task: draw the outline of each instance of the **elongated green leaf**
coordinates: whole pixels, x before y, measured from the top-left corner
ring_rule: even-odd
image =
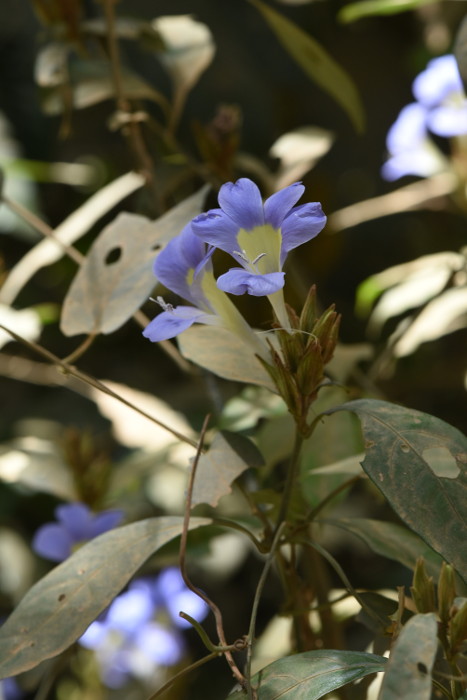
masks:
[[[433,416],[382,401],[368,399],[350,402],[330,411],[348,410],[357,414],[362,424],[366,456],[361,466],[388,500],[401,519],[436,551],[457,569],[458,573],[467,581],[467,560],[465,556],[465,545],[467,538],[466,504],[467,500],[467,438],[455,428]]]
[[[375,15],[390,15],[413,10],[421,6],[434,3],[438,0],[363,0],[360,2],[348,3],[338,14],[338,19],[345,23],[354,21],[363,17]]]
[[[437,579],[443,559],[435,552],[419,537],[413,532],[397,524],[369,519],[359,518],[343,518],[338,520],[325,520],[329,524],[333,524],[357,535],[376,553],[393,560],[400,562],[410,569],[414,568],[417,558],[421,556],[425,559],[427,573]]]
[[[357,131],[362,132],[364,128],[364,117],[363,108],[357,90],[353,81],[346,71],[332,58],[318,42],[287,18],[260,0],[247,0],[259,10],[280,42],[300,67],[304,70],[307,75],[334,98],[347,113]]]
[[[173,516],[147,519],[111,530],[89,542],[33,586],[0,629],[0,678],[18,674],[63,651],[82,635],[90,623],[103,611],[150,555],[181,533],[183,518]],[[203,518],[191,518],[190,529],[209,524],[210,520]]]
[[[435,613],[416,615],[404,626],[392,650],[378,700],[400,700],[404,698],[415,700],[428,700],[432,697],[431,693],[432,689],[431,673],[437,649],[437,625]]]
[[[347,651],[323,650],[316,650],[290,656],[278,660],[269,665],[253,677],[252,685],[258,688],[258,700],[317,700],[332,691],[346,684],[360,679],[370,674],[383,671],[385,667],[386,659],[370,653]],[[244,700],[245,696],[241,691],[229,696],[228,700]]]

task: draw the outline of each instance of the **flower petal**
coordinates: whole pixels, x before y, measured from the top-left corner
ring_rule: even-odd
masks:
[[[55,514],[57,519],[68,532],[71,538],[76,542],[92,538],[91,529],[93,515],[89,507],[82,503],[77,502],[58,506],[55,510]]]
[[[213,209],[205,213],[200,214],[192,220],[191,225],[193,231],[201,240],[226,252],[231,254],[238,249],[237,236],[240,227],[228,216],[220,209]]]
[[[294,207],[284,220],[281,227],[282,233],[281,264],[283,262],[288,252],[300,245],[312,239],[319,234],[326,224],[327,218],[324,214],[320,202],[313,202]]]
[[[419,74],[415,79],[412,86],[412,90],[415,97],[420,103],[429,108],[440,105],[446,97],[452,93],[464,94],[463,87],[455,57],[451,54],[438,57],[428,62],[426,69]]]
[[[61,524],[54,523],[49,523],[40,527],[35,534],[32,541],[32,548],[36,553],[45,558],[55,562],[60,562],[65,560],[70,554],[74,541],[70,535]]]
[[[444,137],[459,136],[467,134],[467,100],[464,100],[462,104],[458,106],[443,106],[433,109],[428,116],[428,127],[433,133]]]
[[[428,177],[440,172],[446,167],[446,163],[440,151],[427,140],[426,146],[423,144],[418,148],[397,154],[387,160],[382,167],[381,172],[383,178],[389,181],[394,181],[406,175],[411,175],[423,177]]]
[[[284,272],[275,272],[264,274],[257,274],[251,273],[241,268],[231,268],[228,272],[220,276],[217,281],[217,285],[222,291],[237,295],[241,295],[247,293],[253,296],[266,296],[272,294],[280,289],[284,286]]]
[[[155,613],[155,606],[150,595],[139,589],[132,589],[126,591],[115,598],[108,610],[105,624],[111,629],[116,629],[125,633],[130,634],[136,632],[141,625],[149,621]]]
[[[275,193],[266,200],[264,204],[264,211],[265,221],[276,229],[279,229],[284,219],[305,191],[305,188],[301,182],[297,182]]]
[[[195,270],[205,255],[205,247],[202,241],[193,232],[189,223],[176,238],[172,239],[158,255],[154,264],[154,272],[159,281],[166,287],[186,300],[191,301],[191,294],[188,280],[189,270]]]
[[[119,510],[107,510],[95,515],[91,523],[91,532],[92,530],[91,539],[101,534],[116,527],[121,521],[124,515],[123,511]]]
[[[426,128],[427,112],[426,108],[417,103],[411,103],[403,108],[389,130],[386,139],[386,146],[391,156],[403,152],[414,149],[425,140],[427,135]]]
[[[155,664],[159,665],[172,666],[179,662],[183,655],[184,649],[184,641],[179,632],[164,627],[156,622],[152,622],[145,624],[135,637],[135,644],[144,654],[148,658]]]
[[[153,319],[144,330],[142,334],[152,342],[157,342],[169,339],[174,337],[188,328],[196,322],[210,324],[218,322],[217,318],[213,314],[208,314],[194,307],[180,306],[170,311],[164,311]]]
[[[220,189],[218,199],[220,205],[222,209],[235,223],[240,228],[250,230],[256,226],[260,226],[264,224],[264,217],[262,200],[260,191],[256,184],[248,178],[241,178],[234,183],[230,182],[224,184]]]

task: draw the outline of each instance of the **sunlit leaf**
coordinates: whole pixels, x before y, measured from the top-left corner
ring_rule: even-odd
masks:
[[[139,521],[107,532],[86,544],[32,587],[0,629],[0,678],[18,674],[63,651],[81,636],[89,625],[109,604],[146,560],[150,556],[181,533],[183,520],[179,517],[161,517]],[[191,518],[190,529],[211,523],[207,518]]]
[[[156,221],[151,221],[139,215],[122,213],[102,231],[91,248],[86,259],[73,281],[64,302],[61,321],[61,330],[68,336],[84,333],[111,333],[122,325],[140,306],[150,294],[156,283],[152,270],[155,252],[181,231],[184,226],[201,210],[207,190],[204,186],[198,192],[174,207]]]
[[[362,315],[368,312],[370,307],[379,295],[384,292],[371,314],[369,325],[370,331],[377,331],[388,319],[420,306],[442,292],[456,273],[462,270],[465,264],[465,256],[460,253],[448,251],[424,256],[409,262],[391,267],[365,280],[357,290],[357,312]]]
[[[69,77],[71,92],[72,104],[75,109],[81,109],[89,107],[105,100],[115,98],[115,89],[110,62],[93,59],[74,59],[69,66]],[[139,76],[128,69],[121,69],[121,76],[122,86],[126,98],[141,100],[147,99],[164,104],[165,101],[161,94]],[[66,106],[63,97],[63,89],[61,84],[56,87],[49,88],[43,93],[42,105],[45,112],[50,115],[60,114]]]
[[[404,523],[421,536],[427,544],[457,569],[458,573],[467,581],[467,561],[464,554],[467,535],[466,503],[467,499],[467,438],[455,428],[437,418],[421,412],[378,400],[364,399],[350,402],[330,411],[348,410],[357,414],[361,422],[364,439],[366,456],[362,464],[364,470],[385,496]],[[445,456],[445,460],[439,460],[440,451]]]
[[[182,333],[178,339],[181,352],[186,358],[217,375],[230,380],[263,386],[274,392],[277,391],[269,376],[260,364],[253,352],[236,336],[224,328],[209,326],[201,326],[195,325]]]
[[[10,329],[27,340],[36,340],[40,334],[41,330],[41,325],[39,316],[37,312],[34,308],[29,308],[18,310],[12,308],[4,304],[0,304],[0,324]],[[12,336],[0,329],[0,348],[14,340]]]
[[[358,536],[376,553],[393,560],[400,562],[410,569],[414,568],[416,561],[420,556],[424,558],[427,572],[437,579],[443,559],[435,552],[419,537],[412,531],[402,527],[398,524],[362,518],[341,518],[337,520],[326,520],[326,523],[338,526]]]
[[[269,152],[272,157],[280,159],[280,166],[275,179],[275,189],[281,189],[301,179],[316,163],[322,157],[328,152],[334,141],[334,135],[329,131],[318,127],[306,126],[284,134],[279,137],[271,147]]]
[[[438,0],[364,0],[360,2],[350,3],[340,10],[338,14],[338,19],[343,22],[351,22],[366,16],[379,15],[389,15],[412,10],[424,5],[431,4]]]
[[[52,494],[57,497],[66,500],[78,499],[75,485],[70,471],[66,464],[63,456],[55,443],[44,439],[31,436],[15,440],[12,444],[0,446],[0,480],[6,483],[21,485],[32,490]]]
[[[262,462],[261,455],[253,443],[240,435],[226,432],[217,433],[208,451],[201,456],[198,464],[192,498],[192,507],[203,502],[215,507],[222,496],[231,492],[231,484],[238,476],[251,466],[260,466]]]
[[[467,287],[454,287],[447,290],[428,304],[422,310],[411,323],[395,344],[392,351],[396,357],[403,357],[415,352],[422,343],[434,340],[467,326]]]
[[[115,437],[121,444],[131,448],[141,448],[154,451],[163,449],[179,442],[172,434],[150,421],[144,416],[136,412],[129,406],[115,400],[115,398],[91,386],[89,392],[101,413],[112,422],[112,431]],[[105,385],[128,402],[149,414],[157,417],[161,422],[182,434],[194,439],[194,433],[186,419],[178,412],[171,408],[168,404],[157,397],[145,392],[140,391],[126,385],[108,380],[104,380]],[[185,449],[189,449],[189,454],[193,455],[193,448],[185,444]]]
[[[347,113],[357,131],[362,132],[364,127],[364,115],[361,101],[353,81],[344,69],[338,64],[334,60],[319,43],[291,21],[260,0],[249,0],[261,13],[280,42],[306,74],[336,100]]]
[[[317,700],[330,692],[370,674],[385,670],[386,658],[374,654],[352,651],[317,650],[289,656],[278,660],[269,665],[253,677],[252,685],[258,688],[258,700],[298,700],[302,698],[308,700]],[[239,691],[228,696],[228,700],[242,700],[245,696],[243,692]]]
[[[54,240],[48,238],[43,240],[25,255],[21,259],[10,272],[0,291],[0,299],[3,303],[11,304],[22,288],[35,273],[43,267],[51,264],[63,257],[67,245],[71,245],[87,232],[99,219],[113,209],[116,204],[135,191],[143,186],[145,181],[143,176],[135,172],[129,172],[115,179],[90,197],[84,204],[79,207],[54,229]]]
[[[157,54],[159,59],[171,76],[174,89],[173,104],[174,120],[178,119],[185,100],[189,92],[212,61],[215,51],[215,46],[211,32],[207,25],[194,19],[189,15],[160,16],[152,22],[152,27],[161,37],[165,45],[165,50]]]
[[[164,43],[159,34],[149,21],[144,20],[134,17],[130,17],[116,16],[114,26],[116,35],[121,39],[139,41],[141,46],[149,50],[156,51],[160,51],[164,50]],[[84,33],[100,37],[106,38],[108,31],[107,20],[103,17],[94,17],[81,23],[81,28]]]
[[[434,613],[414,615],[403,628],[392,649],[391,653],[380,691],[379,700],[399,700],[403,698],[410,698],[414,700],[429,700],[432,696],[432,684],[431,673],[438,646],[437,633],[437,621]]]

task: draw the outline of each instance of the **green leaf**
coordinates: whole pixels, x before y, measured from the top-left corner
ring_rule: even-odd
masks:
[[[362,467],[375,484],[385,496],[404,523],[420,535],[428,545],[454,566],[463,579],[467,581],[467,560],[465,556],[465,545],[467,538],[466,504],[467,500],[467,439],[458,430],[439,419],[421,412],[377,400],[363,399],[347,403],[328,412],[347,410],[357,413],[362,425],[366,454]]]
[[[362,104],[353,80],[348,74],[325,50],[319,43],[291,21],[260,0],[247,0],[259,10],[282,45],[307,75],[334,98],[347,113],[357,131],[361,133],[364,129],[364,116]]]
[[[359,537],[376,553],[401,563],[413,571],[418,556],[424,557],[427,573],[437,579],[443,559],[435,552],[419,537],[414,533],[398,524],[362,518],[342,518],[338,520],[325,520],[326,524],[335,525],[355,534]]]
[[[0,678],[12,676],[32,668],[41,662],[62,652],[81,636],[89,625],[109,604],[146,560],[159,549],[182,532],[183,517],[161,517],[143,520],[109,531],[89,542],[34,585],[27,593],[7,620],[0,628]],[[191,518],[190,529],[210,524],[211,520],[203,518]]]
[[[360,2],[350,3],[340,10],[337,17],[340,21],[345,23],[354,21],[363,17],[375,15],[390,15],[413,10],[419,7],[436,2],[438,0],[364,0]]]
[[[195,325],[183,332],[178,338],[179,347],[184,357],[217,375],[230,380],[263,386],[276,393],[278,392],[271,379],[256,357],[253,351],[239,338],[229,331],[221,327]]]
[[[260,453],[252,442],[240,435],[226,432],[221,432],[216,434],[208,451],[200,457],[197,469],[192,498],[192,506],[205,503],[215,507],[222,496],[231,492],[231,484],[237,477],[251,466],[260,466],[262,462]]]
[[[379,672],[385,669],[386,658],[369,653],[350,651],[316,650],[286,657],[272,663],[255,675],[252,680],[252,685],[258,688],[258,700],[317,700],[332,691],[341,687],[346,684],[360,679],[370,674]],[[228,700],[244,700],[245,695],[240,691],[228,696]]]
[[[84,333],[111,333],[123,325],[147,298],[156,284],[152,269],[155,252],[180,232],[187,222],[201,211],[207,190],[204,186],[193,195],[179,203],[156,221],[151,221],[140,215],[122,213],[103,230],[92,246],[86,259],[73,281],[64,302],[61,320],[61,331],[68,336]]]
[[[378,700],[399,700],[404,697],[413,700],[429,700],[432,696],[432,684],[431,673],[438,645],[437,638],[437,621],[434,613],[414,615],[403,628],[392,650],[386,672],[384,676]]]

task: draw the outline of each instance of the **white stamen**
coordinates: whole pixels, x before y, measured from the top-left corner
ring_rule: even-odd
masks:
[[[149,297],[150,300],[158,304],[165,311],[169,312],[173,312],[174,308],[172,304],[168,303],[165,302],[162,296],[157,296],[156,299]]]
[[[244,249],[242,252],[238,251],[233,251],[234,254],[238,256],[245,262],[248,264],[250,264],[250,262],[246,254],[246,252]]]
[[[254,266],[260,259],[267,255],[267,253],[261,253],[253,260],[251,264]]]
[[[241,258],[250,268],[252,270],[257,274],[259,274],[255,266],[263,257],[267,255],[267,253],[261,253],[255,257],[255,259],[251,262],[247,255],[245,250],[241,251],[233,251],[233,254]]]

